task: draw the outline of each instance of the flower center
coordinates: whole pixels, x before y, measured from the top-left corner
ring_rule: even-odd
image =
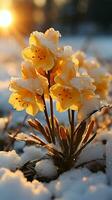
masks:
[[[46,59],[46,55],[47,53],[45,49],[38,47],[36,47],[35,52],[35,56],[34,56],[31,58],[36,58],[41,61],[45,59]]]

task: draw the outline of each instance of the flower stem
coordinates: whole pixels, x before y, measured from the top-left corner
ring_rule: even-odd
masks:
[[[71,128],[71,132],[70,145],[70,155],[71,157],[73,143],[73,139],[74,135],[73,136],[74,130],[74,110],[71,110],[71,114],[70,117],[71,115],[70,122]]]
[[[51,96],[49,96],[50,100],[50,111],[51,117],[52,131],[52,135],[53,143],[55,144],[54,130],[54,116],[53,105],[53,101]],[[50,71],[48,71],[48,77],[49,89],[49,91],[51,86],[50,79]]]
[[[74,132],[74,110],[71,110],[71,138]]]
[[[68,109],[68,118],[70,126],[71,126],[71,116],[70,109]]]
[[[50,124],[49,118],[47,110],[47,108],[45,100],[44,95],[42,97],[44,105],[44,109],[45,107],[44,112],[45,116],[48,127],[50,132],[51,140],[53,142],[52,134],[52,130]]]

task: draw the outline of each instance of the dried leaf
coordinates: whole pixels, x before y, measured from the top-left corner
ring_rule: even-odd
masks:
[[[65,127],[61,125],[59,128],[59,134],[61,141],[61,142],[63,153],[66,157],[67,156],[69,152],[69,143],[67,133],[66,128],[63,128]]]
[[[45,138],[47,142],[48,141],[49,143],[49,136],[47,135],[45,130],[41,123],[36,119],[32,120],[31,118],[29,121],[28,119],[28,122],[30,125],[31,126],[41,133]]]
[[[66,129],[61,125],[59,128],[59,134],[62,140],[67,140]]]
[[[37,136],[32,133],[31,132],[31,137],[32,137],[36,140],[40,142],[40,145],[45,146],[47,144]]]
[[[57,118],[56,117],[55,115],[54,118],[54,124],[56,129],[60,128],[59,127],[59,122]]]
[[[51,143],[52,139],[51,138],[50,132],[48,126],[46,124],[45,128],[44,126],[46,134],[49,139],[49,143]]]
[[[80,125],[77,130],[76,134],[75,134],[73,143],[74,147],[73,151],[76,151],[80,144],[82,139],[82,137],[85,131],[86,127],[86,121],[82,121]]]
[[[54,148],[52,147],[48,144],[44,147],[49,151],[49,152],[58,157],[63,157],[63,154]]]
[[[76,159],[84,148],[96,137],[96,133],[83,145],[74,155],[75,160]]]
[[[83,142],[81,143],[86,143],[90,136],[93,130],[94,126],[94,121],[91,121],[88,128],[86,135],[84,138]]]
[[[12,135],[9,134],[9,137],[15,140],[21,141],[25,141],[27,144],[40,144],[40,142],[38,143],[37,140],[34,139],[30,136],[23,134],[25,135],[21,134],[16,135],[18,136]]]

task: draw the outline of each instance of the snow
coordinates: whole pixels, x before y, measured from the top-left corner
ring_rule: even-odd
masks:
[[[8,118],[6,117],[2,118],[0,118],[0,131],[4,129],[5,128],[5,124],[8,122]]]
[[[112,131],[104,131],[103,133],[103,131],[100,133],[98,133],[95,139],[95,141],[90,144],[89,143],[80,155],[79,158],[77,162],[77,165],[80,165],[82,163],[88,162],[93,160],[104,159],[107,154],[108,144],[109,142],[111,145],[112,141]],[[111,147],[110,150],[111,152]],[[111,160],[111,155],[110,158]]]
[[[108,183],[112,185],[112,140],[111,140],[107,142],[106,149],[106,172],[108,180]]]
[[[91,173],[90,171],[85,168],[82,169],[72,170],[68,172],[66,172],[62,175],[55,181],[49,184],[48,187],[51,192],[53,191],[54,192],[55,200],[73,200],[75,199],[80,200],[84,199],[85,200],[90,200],[90,199],[94,200],[96,199],[109,200],[112,194],[112,188],[107,186],[107,182],[105,174],[104,174],[101,172],[99,172],[95,174]]]
[[[112,141],[112,130],[106,131],[108,130],[105,130],[99,133],[98,134],[95,140],[101,142],[102,143],[105,139],[106,142],[111,141]]]
[[[38,147],[37,149],[35,146],[28,146],[30,147],[27,146],[25,147],[24,147],[23,151],[25,152],[21,155],[21,159],[20,164],[21,166],[28,162],[28,161],[37,159],[37,161],[41,159],[45,154],[45,151]]]
[[[4,167],[5,168],[12,169],[10,170],[15,170],[19,165],[21,159],[17,153],[16,155],[16,153],[13,149],[13,151],[6,152],[4,151],[0,151],[0,168]]]
[[[31,160],[35,160],[36,159],[37,161],[41,159],[45,154],[45,150],[44,152],[41,148],[36,148],[35,146],[31,146],[27,147],[28,146],[24,147],[23,152],[21,155],[18,155],[15,150],[9,151],[8,152],[4,151],[0,151],[0,168],[2,167],[7,168],[13,170],[14,170],[19,167],[24,165],[26,163]]]
[[[35,180],[31,183],[26,180],[23,175],[20,171],[12,172],[9,170],[1,167],[0,172],[0,189],[1,199],[4,200],[10,200],[8,199],[15,200],[27,200],[48,200],[52,199],[51,197],[56,200],[73,200],[75,199],[80,200],[85,199],[83,200],[88,200],[92,199],[93,200],[98,199],[107,200],[111,200],[112,193],[112,189],[111,187],[107,185],[107,180],[106,175],[101,172],[96,173],[92,174],[89,170],[85,168],[81,169],[74,169],[64,173],[56,180],[49,183],[42,183],[37,180]]]
[[[33,181],[32,183],[28,182],[27,181],[24,177],[22,173],[20,171],[16,171],[15,173],[12,172],[7,169],[2,168],[1,170],[0,168],[0,177],[1,175],[0,182],[0,199],[3,200],[9,200],[9,199],[13,200],[17,199],[15,200],[49,200],[51,196],[50,192],[47,189],[43,184],[37,181]]]
[[[19,152],[23,151],[24,146],[25,148],[26,143],[23,141],[15,141],[14,144],[13,149],[14,147],[14,151],[15,149],[18,153]]]
[[[52,160],[48,159],[43,159],[45,160],[40,160],[40,161],[36,163],[35,169],[39,177],[43,177],[50,178],[55,177],[57,174],[57,169]]]
[[[89,52],[89,55],[93,55],[92,56],[97,54],[97,55],[102,57],[103,58],[111,58],[112,56],[112,38],[111,36],[106,37],[102,35],[100,36],[94,36],[88,41],[86,37],[82,37],[78,36],[74,37],[75,36],[68,37],[70,36],[66,37],[63,37],[62,39],[62,43],[64,44],[68,44],[73,47],[74,50],[78,50],[85,46],[86,46],[87,42],[88,43],[88,47],[87,52]]]
[[[105,149],[104,145],[99,143],[97,143],[93,144],[95,143],[92,144],[87,146],[82,153],[81,153],[77,162],[77,165],[75,166],[82,164],[80,163],[85,163],[91,161],[93,161],[99,159],[104,159]]]
[[[107,200],[111,200],[112,193],[111,180],[111,164],[112,160],[111,156],[112,138],[112,131],[105,132],[105,138],[103,133],[98,133],[98,135],[93,143],[88,145],[85,150],[81,154],[77,165],[91,160],[97,159],[104,158],[104,155],[108,155],[106,162],[106,173],[100,172],[93,173],[88,169],[84,167],[76,169],[72,169],[62,174],[55,180],[48,183],[42,183],[35,179],[33,182],[28,182],[20,171],[14,171],[18,166],[22,166],[25,163],[30,160],[37,159],[37,162],[35,168],[37,175],[44,176],[48,178],[52,176],[56,176],[57,170],[52,161],[47,159],[41,160],[41,159],[45,152],[41,149],[34,146],[24,147],[24,152],[19,156],[14,150],[9,152],[3,152],[5,151],[0,152],[0,192],[2,200],[9,200],[9,199],[13,200],[17,199],[18,200],[37,200],[35,199],[44,200],[51,200],[51,196],[55,200],[73,200],[75,199],[80,200],[84,199],[85,200],[90,200],[90,199],[94,200],[98,199]],[[104,146],[103,141],[107,139],[107,143]],[[9,171],[13,169],[13,172]]]

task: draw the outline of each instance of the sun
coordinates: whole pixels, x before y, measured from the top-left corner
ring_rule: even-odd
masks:
[[[0,27],[4,27],[2,28],[9,27],[11,25],[13,20],[11,12],[8,10],[0,10]]]

